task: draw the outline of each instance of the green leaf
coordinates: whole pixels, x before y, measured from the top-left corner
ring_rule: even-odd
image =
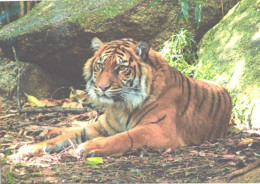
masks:
[[[202,4],[198,2],[195,8],[195,18],[197,26],[199,27],[200,25],[202,13]]]
[[[15,183],[13,181],[13,177],[12,173],[7,171],[7,176],[10,183],[11,184]]]
[[[254,153],[254,155],[260,157],[260,154]]]
[[[26,96],[28,101],[34,105],[38,107],[42,107],[45,105],[35,97],[27,94],[25,93]]]
[[[166,173],[170,172],[174,172],[176,170],[172,169],[168,169],[167,168]]]
[[[7,158],[8,155],[10,155],[11,151],[10,147],[6,152],[3,159],[1,160],[1,164],[3,164],[4,163],[6,158]]]
[[[143,173],[143,171],[139,169],[131,169],[131,172],[135,173],[142,177],[144,176]]]
[[[138,13],[142,13],[146,11],[150,8],[154,6],[159,2],[160,2],[160,0],[156,0],[149,5],[143,10],[140,12]]]
[[[187,171],[185,171],[185,176],[188,176],[190,173]]]
[[[181,2],[182,11],[184,16],[186,20],[188,20],[189,14],[188,10],[189,8],[188,0],[180,0]]]
[[[88,159],[87,157],[87,162],[88,160],[87,165],[89,165],[94,166],[99,164],[103,164],[103,158],[101,157],[89,157]]]
[[[177,25],[182,18],[186,21],[186,19],[184,19],[183,12],[182,11],[180,12],[179,13],[177,17],[176,23]]]

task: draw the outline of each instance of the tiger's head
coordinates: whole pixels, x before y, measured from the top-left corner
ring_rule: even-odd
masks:
[[[124,39],[103,43],[97,38],[93,38],[91,44],[95,52],[94,56],[87,61],[84,67],[84,74],[86,82],[86,90],[89,97],[98,104],[104,106],[120,105],[135,108],[141,104],[147,97],[150,89],[149,86],[149,78],[150,66],[144,61],[148,59],[149,45],[144,42],[137,42],[131,39]]]

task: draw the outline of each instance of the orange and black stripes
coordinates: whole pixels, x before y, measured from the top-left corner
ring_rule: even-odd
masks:
[[[204,87],[201,88],[202,92],[201,98],[199,102],[200,103],[196,103],[198,104],[197,108],[197,112],[199,112],[201,109],[204,103],[205,102],[206,102],[207,97],[208,99],[208,89]]]
[[[208,116],[212,116],[211,115],[213,111],[214,106],[215,108],[215,90],[214,92],[211,88],[211,104],[209,112],[208,111]]]
[[[222,92],[218,91],[217,94],[217,103],[216,101],[217,105],[216,103],[216,108],[215,112],[213,116],[213,119],[217,119],[216,118],[219,112],[220,106],[221,108],[222,94],[221,96]]]
[[[134,127],[139,124],[146,115],[150,113],[151,115],[150,111],[151,112],[158,107],[158,104],[153,105],[150,109],[149,107],[148,111],[147,109],[145,113],[143,113],[139,119],[135,124],[136,125],[131,126]]]
[[[81,141],[83,142],[87,142],[85,141],[90,140],[90,138],[88,134],[87,135],[87,131],[86,128],[83,128],[81,132]]]
[[[115,134],[118,133],[122,132],[122,130],[117,128],[116,129],[116,124],[115,126],[113,122],[109,122],[111,121],[109,117],[109,116],[110,115],[106,116],[106,122],[108,126]]]
[[[186,78],[187,86],[187,96],[188,94],[186,105],[185,103],[184,109],[182,113],[182,115],[185,114],[186,111],[188,110],[191,98],[191,85],[188,77],[184,77]],[[182,84],[183,90],[184,92],[184,88]]]

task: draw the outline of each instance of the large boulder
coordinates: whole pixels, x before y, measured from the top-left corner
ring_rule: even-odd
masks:
[[[13,54],[11,50],[11,46],[15,47],[17,51],[17,55],[20,60],[38,64],[49,72],[58,75],[60,79],[65,80],[76,87],[82,87],[84,83],[82,76],[82,67],[85,61],[93,54],[90,45],[90,41],[94,36],[98,36],[104,41],[108,41],[124,37],[131,37],[137,40],[149,41],[151,45],[154,49],[159,49],[160,45],[171,36],[172,32],[177,32],[180,28],[184,26],[193,31],[194,35],[199,39],[211,27],[221,19],[221,4],[216,0],[208,2],[204,7],[202,21],[200,29],[197,29],[193,14],[191,19],[188,23],[180,22],[177,26],[176,22],[178,15],[181,11],[181,7],[178,0],[166,1],[160,1],[155,5],[143,12],[153,1],[149,0],[101,0],[97,1],[85,0],[58,0],[54,1],[44,0],[38,4],[25,16],[3,27],[0,31],[0,46],[7,57],[13,59]],[[233,4],[224,6],[228,9]]]
[[[35,96],[39,98],[44,97],[50,97],[61,98],[64,93],[63,91],[69,91],[67,90],[57,90],[65,86],[64,81],[54,80],[52,79],[56,77],[52,75],[37,65],[33,63],[24,62],[20,62],[21,66],[20,75],[20,91],[22,99],[25,99],[25,93]],[[17,95],[17,84],[18,70],[18,66],[17,62],[11,60],[0,56],[0,96],[10,99]]]
[[[260,17],[259,8],[260,0],[241,0],[236,6],[232,8],[224,18],[213,28],[205,34],[199,45],[199,58],[200,62],[210,62],[213,64],[212,73],[216,73],[215,80],[221,83],[225,83],[230,93],[234,100],[234,108],[240,108],[242,115],[241,117],[249,123],[252,123],[253,127],[260,127],[260,118],[259,114],[260,110],[260,55],[259,51],[260,43]]]

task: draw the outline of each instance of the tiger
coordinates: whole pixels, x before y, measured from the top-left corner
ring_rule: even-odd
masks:
[[[79,127],[61,128],[54,129],[52,133],[56,132],[61,132],[62,134],[51,139],[38,143],[22,146],[19,150],[20,155],[29,155],[34,156],[44,152],[49,153],[60,152],[65,148],[70,146],[72,141],[78,144],[76,151],[81,157],[96,156],[120,156],[131,150],[135,150],[139,148],[145,147],[159,150],[174,149],[181,146],[198,145],[206,141],[225,138],[230,123],[232,105],[230,96],[225,88],[219,85],[207,81],[190,78],[168,64],[167,60],[159,53],[153,50],[147,42],[140,41],[138,42],[129,38],[125,38],[108,42],[103,42],[96,37],[91,40],[91,45],[94,51],[94,55],[87,60],[83,68],[83,75],[86,82],[86,94],[95,104],[104,108],[106,111],[92,122]]]

